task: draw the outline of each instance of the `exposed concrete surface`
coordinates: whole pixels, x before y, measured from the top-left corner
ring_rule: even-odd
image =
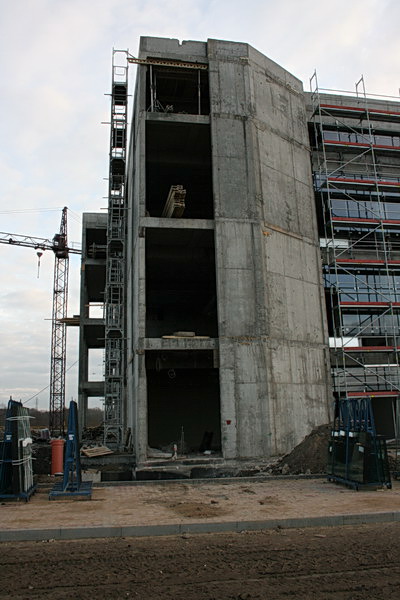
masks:
[[[247,45],[209,39],[208,46],[210,82],[212,146],[219,329],[220,375],[223,452],[225,457],[253,457],[288,452],[316,425],[327,422],[330,393],[324,313],[322,299],[318,241],[311,173],[305,103],[301,83],[289,73]],[[228,420],[236,426],[232,433],[224,424]]]
[[[358,492],[329,483],[324,479],[304,479],[298,480],[243,481],[203,483],[196,485],[190,483],[152,484],[94,488],[92,500],[48,500],[48,490],[41,489],[34,495],[29,503],[15,502],[2,503],[0,507],[0,541],[48,539],[70,539],[104,537],[167,535],[201,532],[234,531],[302,527],[334,526],[349,524],[400,521],[400,483],[396,481],[392,490],[367,490]]]
[[[209,39],[207,43],[160,38],[142,37],[138,56],[208,63],[210,108],[209,115],[149,111],[149,75],[144,67],[138,68],[128,169],[129,209],[127,244],[127,392],[126,421],[133,433],[136,457],[139,463],[146,461],[149,405],[146,353],[152,350],[201,350],[213,346],[219,371],[221,449],[224,458],[263,458],[290,451],[314,426],[327,422],[330,393],[326,328],[321,292],[321,278],[305,104],[301,82],[281,67],[246,44]],[[170,229],[179,237],[180,230],[214,230],[215,248],[216,288],[218,335],[214,332],[210,341],[165,341],[145,327],[151,296],[146,288],[151,282],[145,260],[147,234],[152,229],[160,231]],[[162,219],[151,206],[151,187],[146,180],[146,169],[155,164],[174,173],[182,166],[182,156],[172,144],[167,162],[161,151],[152,153],[151,134],[157,126],[159,143],[171,131],[185,132],[188,139],[195,139],[194,129],[209,130],[210,145],[204,145],[203,152],[213,166],[209,189],[203,200],[212,203],[213,210],[199,218]],[[158,320],[167,323],[167,304],[156,311]],[[194,166],[202,164],[195,152],[190,158]]]

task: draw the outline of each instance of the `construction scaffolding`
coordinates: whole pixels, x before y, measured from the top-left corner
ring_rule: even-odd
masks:
[[[119,448],[123,445],[123,420],[122,409],[123,403],[125,351],[126,336],[125,331],[125,312],[126,296],[125,283],[126,277],[125,250],[126,228],[126,150],[127,128],[128,76],[127,51],[114,50],[112,68],[111,111],[111,125],[110,136],[108,210],[105,299],[104,303],[105,317],[105,393],[104,440],[106,444]]]
[[[400,383],[399,369],[400,335],[400,103],[371,97],[366,94],[363,77],[356,85],[355,93],[351,96],[328,94],[319,88],[316,73],[311,77],[312,124],[310,135],[313,152],[313,173],[320,232],[334,390],[337,402],[353,407],[368,400],[372,407],[377,431],[389,439],[400,439],[398,426]]]

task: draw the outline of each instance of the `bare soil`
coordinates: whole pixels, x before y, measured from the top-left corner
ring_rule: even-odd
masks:
[[[378,525],[370,525],[329,528],[287,530],[281,529],[258,532],[246,532],[231,534],[187,535],[156,538],[135,538],[70,541],[3,543],[0,548],[1,598],[20,600],[57,599],[91,600],[136,598],[148,600],[273,600],[292,598],[296,600],[394,600],[399,598],[400,580],[400,522]]]
[[[327,424],[314,428],[309,435],[301,442],[288,454],[279,459],[277,463],[269,470],[273,473],[292,474],[308,473],[311,474],[326,473],[328,453],[328,444],[331,434],[332,427]]]
[[[53,528],[134,526],[205,522],[261,521],[273,519],[302,518],[355,514],[397,512],[400,508],[400,481],[393,481],[393,489],[367,489],[359,492],[317,478],[313,479],[289,479],[257,481],[244,480],[204,482],[200,484],[181,483],[138,485],[94,488],[92,500],[62,499],[48,500],[48,489],[39,489],[29,502],[0,502],[0,526],[2,530],[25,529],[49,529]]]

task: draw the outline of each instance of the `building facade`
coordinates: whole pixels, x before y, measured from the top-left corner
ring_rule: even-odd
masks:
[[[371,408],[372,420],[369,426],[389,439],[398,438],[399,391],[400,269],[400,103],[367,97],[360,79],[356,97],[320,94],[317,85],[309,96],[310,138],[312,149],[314,183],[321,241],[328,325],[331,342],[331,364],[336,399],[366,414],[365,410]]]
[[[291,450],[314,426],[328,422],[332,416],[331,352],[336,396],[363,391],[392,391],[397,375],[394,370],[396,301],[395,292],[395,257],[388,253],[388,241],[396,235],[390,212],[395,210],[398,161],[396,153],[396,110],[385,103],[374,104],[373,129],[366,98],[353,99],[305,93],[299,80],[247,44],[210,40],[205,43],[141,37],[129,150],[127,154],[123,193],[110,189],[109,215],[85,214],[82,281],[80,387],[81,425],[84,421],[88,397],[99,396],[104,382],[88,382],[88,354],[94,343],[105,346],[105,382],[106,428],[134,452],[138,464],[144,464],[151,454],[148,448],[167,449],[176,444],[189,455],[209,451],[226,459],[265,459]],[[384,248],[373,264],[362,263],[364,286],[380,285],[390,312],[357,283],[363,245]],[[115,247],[125,272],[118,272],[118,314],[123,303],[123,337],[106,322],[116,311],[110,292]],[[110,245],[110,221],[116,206],[124,218],[122,239]],[[113,157],[125,158],[124,138],[111,135],[110,180],[115,182]],[[371,343],[372,331],[364,335],[364,315],[376,315],[382,335]],[[88,306],[105,301],[105,323],[90,317]],[[114,338],[121,339],[122,354],[113,360]],[[107,392],[117,380],[123,384],[118,397]],[[370,365],[380,364],[375,379],[365,366],[366,356]],[[382,334],[390,320],[393,333]],[[357,243],[361,253],[353,255]]]

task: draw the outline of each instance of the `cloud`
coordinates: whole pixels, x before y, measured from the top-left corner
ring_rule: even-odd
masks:
[[[14,0],[3,4],[0,26],[1,111],[0,130],[0,230],[51,238],[59,228],[62,206],[69,206],[78,216],[84,211],[98,210],[106,205],[108,166],[108,127],[100,122],[109,120],[109,97],[112,48],[128,49],[136,55],[141,34],[204,41],[209,37],[247,42],[289,70],[307,85],[316,66],[322,87],[354,89],[354,83],[363,73],[368,91],[398,95],[400,44],[398,29],[400,6],[399,0],[301,0],[247,0],[90,0]],[[50,252],[43,256],[39,280],[37,276],[37,258],[34,250],[0,245],[0,329],[2,343],[0,347],[0,402],[5,401],[11,392],[28,396],[48,384],[50,346],[50,321],[54,259]],[[79,257],[70,257],[70,314],[79,313]],[[77,333],[69,330],[68,365],[77,359]],[[72,212],[69,216],[69,240],[80,241],[80,226]],[[67,398],[77,395],[77,366],[68,375]],[[134,86],[134,70],[130,70],[131,94]],[[45,393],[40,396],[45,406],[48,400]]]

